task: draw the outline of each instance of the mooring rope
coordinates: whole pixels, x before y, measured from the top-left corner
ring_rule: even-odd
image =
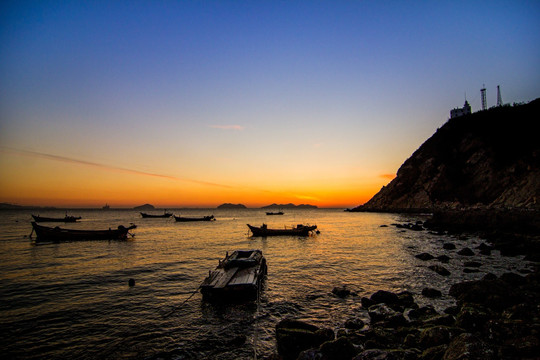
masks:
[[[170,316],[175,312],[181,308],[197,293],[200,288],[202,284],[202,282],[190,295],[190,296],[183,301],[179,306],[173,308],[170,312],[165,315],[163,315],[163,318],[166,318]]]

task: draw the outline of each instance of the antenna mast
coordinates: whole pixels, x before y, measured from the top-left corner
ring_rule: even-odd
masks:
[[[486,110],[487,108],[486,91],[485,84],[484,84],[482,89],[481,90],[481,94],[482,110]]]
[[[500,90],[500,86],[498,84],[497,89],[497,107],[503,106],[502,98]]]

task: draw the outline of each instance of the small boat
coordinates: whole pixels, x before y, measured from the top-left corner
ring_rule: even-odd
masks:
[[[106,204],[101,208],[104,210],[109,210],[110,208],[111,207],[107,204]]]
[[[81,217],[69,216],[66,213],[65,217],[61,218],[57,218],[45,217],[37,215],[37,216],[32,214],[31,216],[32,216],[35,222],[76,222],[76,221],[81,219]]]
[[[278,212],[266,212],[266,215],[284,215],[284,212],[280,211]]]
[[[225,301],[236,300],[249,301],[257,299],[258,292],[262,281],[267,272],[267,264],[261,250],[235,250],[231,254],[227,253],[224,259],[219,261],[219,264],[214,271],[209,271],[209,275],[200,286],[200,290],[205,300],[211,300]]]
[[[143,218],[168,218],[172,216],[172,213],[166,213],[158,215],[154,215],[141,212],[140,213]]]
[[[116,229],[100,230],[81,230],[65,229],[58,227],[48,227],[39,225],[35,222],[32,222],[33,230],[36,234],[36,242],[53,241],[51,242],[86,240],[123,240],[127,238],[129,230],[136,228],[136,225],[132,225],[128,227],[125,227],[121,225]]]
[[[247,224],[249,228],[253,235],[251,236],[260,236],[264,237],[269,236],[309,236],[313,232],[319,233],[316,225],[308,225],[298,224],[296,227],[279,229],[269,229],[265,223],[261,227],[257,227]]]
[[[202,221],[214,221],[216,220],[213,214],[209,216],[197,217],[188,217],[174,216],[175,220],[178,222],[183,222]]]

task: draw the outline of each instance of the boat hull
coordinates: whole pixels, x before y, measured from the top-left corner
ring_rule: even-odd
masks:
[[[172,214],[171,213],[167,213],[160,215],[155,215],[143,213],[141,211],[140,215],[141,213],[142,218],[168,218],[172,216]]]
[[[67,216],[63,218],[54,218],[32,215],[33,218],[35,222],[62,222],[66,223],[71,222],[76,222],[76,221],[81,219],[81,217]]]
[[[81,230],[65,229],[58,227],[48,227],[39,225],[35,222],[32,222],[33,229],[36,234],[36,242],[56,242],[69,241],[92,240],[126,240],[129,231],[137,226],[134,225],[128,227],[120,226],[116,229],[100,230]]]
[[[215,218],[212,214],[211,216],[207,216],[194,218],[186,217],[174,216],[176,222],[185,222],[204,221],[215,221]]]
[[[211,301],[227,302],[250,301],[256,300],[263,281],[267,272],[267,267],[266,260],[262,255],[261,250],[245,250],[233,252],[230,256],[228,255],[221,261],[216,269],[210,272],[209,275],[203,282],[200,289],[204,300]],[[239,261],[235,261],[234,257],[240,253],[245,257]],[[251,255],[248,258],[247,254]]]
[[[247,225],[252,233],[252,236],[256,237],[277,236],[309,236],[311,232],[317,229],[317,225],[309,226],[303,226],[295,228],[273,229],[262,227],[257,227],[247,224]]]

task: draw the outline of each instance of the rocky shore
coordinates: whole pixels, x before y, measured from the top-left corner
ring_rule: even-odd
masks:
[[[449,295],[456,299],[456,304],[438,313],[433,306],[419,306],[410,292],[396,293],[380,290],[367,297],[361,298],[362,311],[368,313],[369,321],[363,322],[361,314],[351,316],[336,333],[332,329],[319,327],[291,318],[284,318],[275,327],[278,353],[269,358],[273,360],[399,360],[516,359],[540,359],[540,272],[537,265],[530,274],[505,273],[499,276],[489,273],[479,280],[456,283],[450,287]],[[471,258],[464,263],[464,271],[475,271],[482,264],[474,259],[475,252],[485,255],[496,249],[505,251],[507,255],[528,254],[530,260],[538,262],[538,235],[522,231],[512,237],[508,228],[505,236],[495,237],[490,244],[484,243],[474,250],[467,248],[458,250],[453,243],[445,243],[442,248],[454,250],[462,256]],[[457,222],[432,221],[427,223],[393,224],[394,226],[412,231],[431,231],[462,233],[465,228]],[[445,277],[449,274],[445,266],[445,255],[422,253],[415,256],[422,261],[435,261],[429,268],[438,276]],[[442,294],[438,289],[424,288],[421,295],[426,298],[439,298]],[[334,296],[345,297],[353,295],[344,286],[333,289]],[[531,241],[523,243],[524,235]],[[434,220],[447,219],[451,217],[441,217]]]

